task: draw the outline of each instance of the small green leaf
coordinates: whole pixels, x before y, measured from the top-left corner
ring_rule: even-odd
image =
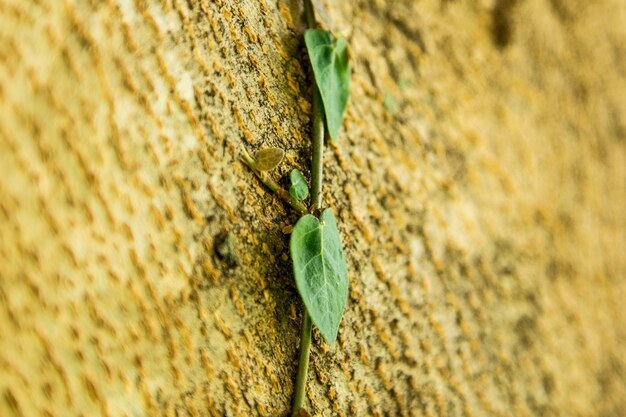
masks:
[[[305,41],[312,66],[316,82],[322,97],[326,119],[326,125],[332,140],[336,142],[349,96],[350,74],[347,44],[343,38],[339,38],[335,44],[329,32],[317,29],[308,29],[305,33]]]
[[[283,149],[272,147],[274,148],[267,148],[263,149],[256,153],[255,158],[255,168],[261,171],[268,171],[276,168],[283,158],[285,153]]]
[[[390,93],[386,93],[384,96],[383,101],[383,105],[388,112],[393,113],[394,113],[396,106],[395,100],[393,95]]]
[[[289,189],[289,194],[294,198],[301,201],[305,199],[309,195],[309,190],[307,184],[303,175],[299,170],[293,169],[290,174],[290,179],[291,185]]]
[[[332,344],[336,339],[339,326],[348,297],[348,286],[347,267],[335,218],[331,209],[325,209],[319,220],[315,216],[308,214],[300,218],[291,234],[290,243],[290,249],[297,287],[312,321],[317,327],[327,343]]]

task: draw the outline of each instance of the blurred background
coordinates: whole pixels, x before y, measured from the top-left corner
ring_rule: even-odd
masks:
[[[302,307],[294,284],[288,250],[289,231],[298,216],[264,188],[238,158],[242,147],[251,153],[272,145],[286,150],[286,159],[273,175],[277,181],[294,167],[310,175],[311,76],[302,36],[305,27],[299,0],[133,0],[80,1],[0,0],[0,416],[288,416],[297,363]],[[353,74],[351,95],[340,141],[325,150],[325,201],[336,213],[349,267],[350,295],[336,345],[327,346],[315,331],[306,404],[313,416],[626,416],[626,97],[626,3],[620,0],[461,0],[315,1],[320,24],[347,37]]]

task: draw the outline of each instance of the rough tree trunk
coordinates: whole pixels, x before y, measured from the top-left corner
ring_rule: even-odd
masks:
[[[283,147],[288,153],[275,178],[296,167],[308,173],[310,152],[310,76],[303,48],[299,0],[134,0],[81,1],[1,0],[0,17],[0,416],[286,416],[293,389],[302,309],[294,286],[288,254],[288,228],[298,217],[267,192],[237,158],[240,148]],[[352,95],[340,143],[326,151],[325,201],[337,212],[349,262],[351,293],[337,344],[328,347],[315,335],[307,403],[312,415],[373,416],[621,416],[626,415],[626,255],[626,6],[622,0],[325,1],[326,19],[348,36],[354,75]]]

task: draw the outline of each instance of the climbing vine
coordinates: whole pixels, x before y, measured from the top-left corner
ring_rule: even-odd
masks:
[[[303,0],[308,28],[305,33],[304,38],[314,77],[313,90],[312,158],[311,173],[311,207],[307,209],[303,202],[310,193],[303,174],[295,169],[290,172],[290,186],[288,192],[270,177],[269,172],[280,164],[284,156],[284,150],[277,148],[268,148],[260,150],[253,159],[246,151],[242,150],[242,160],[270,190],[302,215],[295,225],[290,238],[290,251],[296,284],[305,308],[303,319],[298,370],[296,378],[292,409],[293,416],[306,415],[303,405],[310,351],[312,326],[315,325],[326,342],[330,344],[335,343],[348,296],[348,272],[335,216],[330,208],[323,209],[322,193],[324,138],[327,131],[331,141],[337,141],[349,97],[350,73],[347,44],[343,38],[336,38],[328,31],[316,28],[314,10],[310,0]]]

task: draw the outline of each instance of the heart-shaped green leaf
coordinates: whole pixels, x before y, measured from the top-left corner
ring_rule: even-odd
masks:
[[[290,179],[291,185],[289,189],[290,195],[296,199],[301,201],[305,199],[309,194],[309,190],[302,172],[296,169],[293,169],[290,174]]]
[[[319,220],[315,216],[308,214],[300,218],[291,234],[290,243],[290,250],[293,263],[296,283],[299,292],[312,321],[317,327],[327,343],[332,344],[336,339],[339,326],[348,297],[348,286],[347,267],[335,218],[331,209],[325,209]]]
[[[255,158],[255,168],[261,171],[268,171],[276,168],[283,158],[285,153],[283,149],[274,147],[272,148],[265,148],[256,153]]]
[[[335,44],[329,32],[317,29],[308,29],[305,33],[305,41],[312,66],[316,82],[321,95],[326,117],[326,125],[332,140],[336,142],[349,96],[350,74],[347,44],[343,38],[339,38]]]

